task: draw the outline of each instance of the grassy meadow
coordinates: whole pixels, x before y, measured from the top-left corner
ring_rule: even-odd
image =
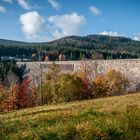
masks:
[[[140,138],[140,94],[139,93],[135,94],[131,94],[129,95],[117,96],[91,100],[80,101],[74,102],[48,105],[40,107],[25,109],[17,111],[9,112],[0,114],[0,140],[139,140]]]

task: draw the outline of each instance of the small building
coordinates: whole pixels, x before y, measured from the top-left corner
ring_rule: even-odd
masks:
[[[44,61],[49,61],[49,56],[45,56]]]
[[[16,58],[11,56],[2,56],[1,58],[1,62],[11,62],[15,61]]]
[[[66,57],[64,54],[60,54],[58,58],[59,61],[65,61]]]

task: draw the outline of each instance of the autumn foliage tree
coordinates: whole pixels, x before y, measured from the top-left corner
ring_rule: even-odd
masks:
[[[71,101],[80,100],[84,99],[84,93],[82,85],[83,87],[83,83],[81,79],[75,75],[71,74],[62,74],[58,82],[57,88],[58,88],[57,100],[60,102],[63,102],[61,101],[66,102]]]
[[[117,71],[114,69],[110,68],[109,70],[105,75],[105,80],[108,85],[108,90],[109,88],[108,95],[116,95],[123,94],[127,89],[129,85],[129,81],[123,74],[118,71]]]
[[[3,102],[4,101],[6,94],[5,96],[5,91],[4,91],[2,82],[0,82],[0,111],[3,111],[3,105],[4,107]]]
[[[26,70],[26,65],[23,65],[19,67],[15,65],[14,65],[13,69],[13,73],[18,77],[17,83],[14,83],[9,86],[5,86],[5,83],[3,83],[3,79],[0,83],[0,110],[3,111],[7,111],[31,107],[36,107],[34,106],[40,105],[40,101],[43,101],[43,104],[55,103],[60,102],[66,102],[79,100],[90,99],[109,96],[118,95],[122,94],[126,92],[129,85],[129,82],[127,78],[121,73],[111,68],[105,73],[103,74],[98,73],[98,69],[96,63],[94,65],[95,70],[92,69],[87,65],[83,63],[82,64],[78,71],[74,73],[64,73],[60,70],[59,66],[54,63],[50,65],[49,69],[45,76],[44,76],[42,80],[43,80],[42,85],[41,85],[37,87],[33,85],[32,80],[28,75],[29,70],[27,68]]]
[[[61,74],[59,73],[61,72],[58,66],[59,65],[57,65],[54,63],[52,63],[52,64],[49,68],[48,72],[46,73],[44,81],[42,86],[43,98],[43,104],[54,102],[55,101],[53,101],[56,94],[56,91],[57,83],[59,79]]]
[[[122,74],[118,71],[115,70],[111,68],[103,75],[99,75],[94,79],[93,80],[93,84],[94,88],[93,92],[94,96],[99,97],[109,96],[116,95],[120,95],[124,93],[125,91],[126,93],[126,91],[129,86],[129,80]]]
[[[25,108],[30,107],[35,107],[37,103],[36,100],[37,102],[37,97],[38,97],[36,92],[32,86],[30,88],[30,82],[31,82],[29,78],[27,76],[26,79],[23,80],[20,86],[19,84],[11,85],[8,89],[4,89],[4,86],[0,91],[0,104],[1,108],[0,106],[1,111],[10,111],[12,110]]]
[[[7,94],[6,98],[4,100],[3,106],[4,104],[3,108],[4,110],[9,111],[17,109],[16,108],[16,97],[18,90],[18,86],[16,85],[11,85],[9,89],[6,94]]]
[[[25,79],[24,78],[22,82],[20,86],[19,84],[19,91],[16,96],[17,96],[17,108],[19,109],[28,107],[29,105],[28,95],[29,91],[28,86],[29,88],[29,82],[30,82],[27,76]]]
[[[97,98],[98,97],[103,97],[107,96],[108,90],[109,86],[108,88],[108,83],[106,83],[106,80],[104,75],[98,75],[97,78],[96,76],[94,80],[93,78],[93,97]]]
[[[86,64],[82,63],[82,65],[81,65],[79,70],[75,73],[77,77],[79,77],[81,79],[82,83],[83,90],[85,98],[84,96],[85,99],[91,98],[92,92],[92,84],[90,78],[89,79],[90,73],[90,68],[88,68],[88,66]]]
[[[17,83],[15,83],[5,86],[5,82],[3,85],[3,80],[0,84],[0,102],[1,108],[0,106],[1,111],[8,111],[12,110],[25,108],[30,107],[32,107],[36,106],[37,100],[37,94],[33,87],[33,85],[31,85],[31,80],[29,76],[27,74],[28,70],[26,70],[26,65],[22,65],[21,68],[15,65],[10,69],[14,71],[12,72],[16,74],[18,78]],[[6,78],[8,79],[7,76]],[[11,72],[10,70],[9,72]],[[8,73],[7,74],[8,76]]]
[[[79,76],[78,73],[74,74],[66,73],[65,74],[61,72],[59,68],[56,64],[52,64],[47,74],[46,74],[43,86],[43,97],[44,103],[51,103],[72,101],[86,99],[89,97],[89,86],[88,88],[89,81],[86,74],[84,73],[79,73]]]

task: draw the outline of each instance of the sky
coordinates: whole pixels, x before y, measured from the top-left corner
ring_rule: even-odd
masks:
[[[61,38],[67,36],[76,35],[85,36],[91,34],[97,34],[113,36],[123,36],[131,38],[135,40],[140,40],[140,0],[0,0],[0,38],[6,39],[23,41],[32,42],[40,42],[49,41]]]

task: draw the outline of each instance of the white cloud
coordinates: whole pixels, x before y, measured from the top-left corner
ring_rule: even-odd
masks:
[[[136,41],[140,41],[140,33],[137,34],[132,38]]]
[[[14,1],[12,0],[3,0],[3,2],[12,3]]]
[[[55,0],[48,0],[48,1],[52,6],[55,10],[59,10],[61,7],[61,5]]]
[[[40,36],[40,34],[41,30],[45,21],[43,17],[39,15],[37,11],[31,11],[33,12],[28,12],[20,16],[20,20],[19,20],[21,24],[21,27],[22,31],[26,37],[28,39],[33,40],[42,38]]]
[[[90,6],[89,9],[92,14],[97,15],[101,15],[101,9],[100,11],[97,7],[93,6]]]
[[[50,16],[48,19],[50,31],[51,31],[51,36],[52,34],[53,39],[57,39],[63,37],[73,35],[77,35],[82,25],[83,26],[85,24],[86,20],[84,16],[83,15],[79,15],[76,13],[71,13],[73,14],[68,14],[57,16],[59,15],[54,16]]]
[[[31,11],[33,12],[28,12],[22,15],[21,15],[19,20],[21,25],[21,29],[26,38],[30,40],[37,41],[48,41],[61,38],[62,37],[73,35],[77,35],[79,33],[80,29],[86,22],[86,20],[84,16],[83,15],[79,15],[76,13],[61,15],[57,15],[48,17],[48,19],[45,23],[45,19],[40,15],[39,15],[37,11]]]
[[[101,32],[98,34],[102,35],[115,36],[120,36],[120,34],[119,33],[115,31],[116,32],[110,31],[105,31]]]
[[[0,5],[0,13],[6,13],[8,11],[5,9],[6,8]]]
[[[29,4],[27,0],[17,0],[17,1],[21,7],[25,8],[23,9],[30,10],[31,9],[31,5]]]

